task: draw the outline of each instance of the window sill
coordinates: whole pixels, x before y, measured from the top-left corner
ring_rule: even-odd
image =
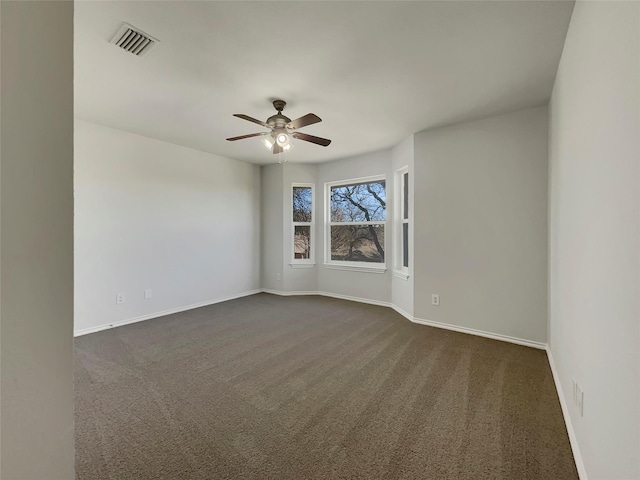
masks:
[[[409,279],[409,274],[401,271],[394,270],[393,274],[395,278],[396,277],[406,281],[407,280]]]
[[[316,264],[315,263],[290,263],[290,267],[294,269],[305,269],[314,268]]]
[[[379,267],[361,265],[345,264],[328,263],[324,263],[324,267],[328,269],[355,271],[366,273],[384,274],[386,271],[386,267],[383,265]]]

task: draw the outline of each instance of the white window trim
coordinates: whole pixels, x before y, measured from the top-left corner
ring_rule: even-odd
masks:
[[[339,263],[334,261],[333,263],[324,263],[324,267],[328,269],[345,270],[369,273],[381,274],[385,273],[387,269],[384,265],[380,264],[382,266],[372,266],[377,264],[362,262],[352,262],[344,261]]]
[[[315,258],[316,244],[315,233],[315,184],[309,183],[292,183],[290,191],[290,216],[291,228],[290,232],[291,258],[290,266],[293,268],[312,268],[316,265]],[[293,192],[295,187],[311,188],[311,222],[293,222]],[[311,240],[310,251],[310,257],[307,259],[295,259],[295,226],[310,226],[310,236]]]
[[[384,180],[386,188],[387,182],[386,175],[378,175],[327,182],[324,185],[324,236],[325,240],[324,259],[324,267],[328,269],[357,271],[367,273],[381,274],[386,272],[387,255],[385,250],[385,258],[384,263],[356,262],[346,261],[337,261],[331,260],[331,244],[330,229],[331,225],[330,216],[330,193],[331,187]],[[388,245],[387,240],[388,222],[386,218],[385,221],[359,222],[350,222],[346,224],[366,225],[370,224],[379,225],[384,225],[384,246]]]
[[[393,273],[394,277],[407,281],[409,278],[409,274],[398,270],[394,270]]]
[[[294,269],[303,269],[314,268],[316,264],[315,262],[310,262],[306,263],[290,263],[290,267]],[[301,261],[301,259],[296,259],[296,261]]]
[[[394,210],[393,233],[394,244],[393,253],[393,276],[407,281],[409,277],[409,268],[403,265],[403,224],[406,223],[410,225],[409,218],[404,219],[404,182],[403,178],[405,173],[409,173],[408,165],[394,171]]]

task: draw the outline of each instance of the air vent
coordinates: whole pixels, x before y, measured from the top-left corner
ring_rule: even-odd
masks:
[[[159,41],[138,29],[126,23],[124,23],[112,39],[110,43],[111,43],[137,56],[141,56],[145,54],[155,46]]]

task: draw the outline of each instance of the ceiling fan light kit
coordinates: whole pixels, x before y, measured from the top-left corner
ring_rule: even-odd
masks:
[[[290,141],[290,136],[287,134],[283,133],[279,133],[276,138],[276,142],[279,146],[284,148],[285,146],[289,145]]]
[[[263,138],[263,143],[268,150],[272,150],[273,146],[275,142],[270,136]]]
[[[302,133],[295,130],[313,124],[323,121],[317,115],[310,113],[293,121],[281,113],[287,103],[282,100],[274,100],[273,105],[277,112],[276,114],[268,118],[266,122],[261,121],[243,114],[233,114],[237,117],[263,126],[270,129],[270,132],[263,132],[227,138],[228,141],[232,141],[259,136],[264,136],[263,143],[274,154],[279,154],[283,152],[288,151],[293,147],[292,138],[294,138],[327,147],[331,142],[331,140]]]
[[[288,151],[292,149],[293,145],[290,140],[290,136],[283,134],[279,134],[277,138],[274,138],[274,134],[264,136],[263,143],[267,149],[271,151],[274,145],[279,145],[284,151]]]

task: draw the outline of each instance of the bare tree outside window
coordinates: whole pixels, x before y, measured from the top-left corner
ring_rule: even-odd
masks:
[[[384,232],[386,217],[386,195],[385,180],[377,180],[369,182],[335,186],[330,187],[330,226],[331,260],[380,263],[384,263],[385,254],[384,245]]]
[[[293,222],[312,222],[312,187],[303,187],[293,186]]]
[[[293,185],[292,210],[293,232],[293,256],[294,260],[311,260],[312,219],[313,199],[313,188],[310,186],[297,186]]]

